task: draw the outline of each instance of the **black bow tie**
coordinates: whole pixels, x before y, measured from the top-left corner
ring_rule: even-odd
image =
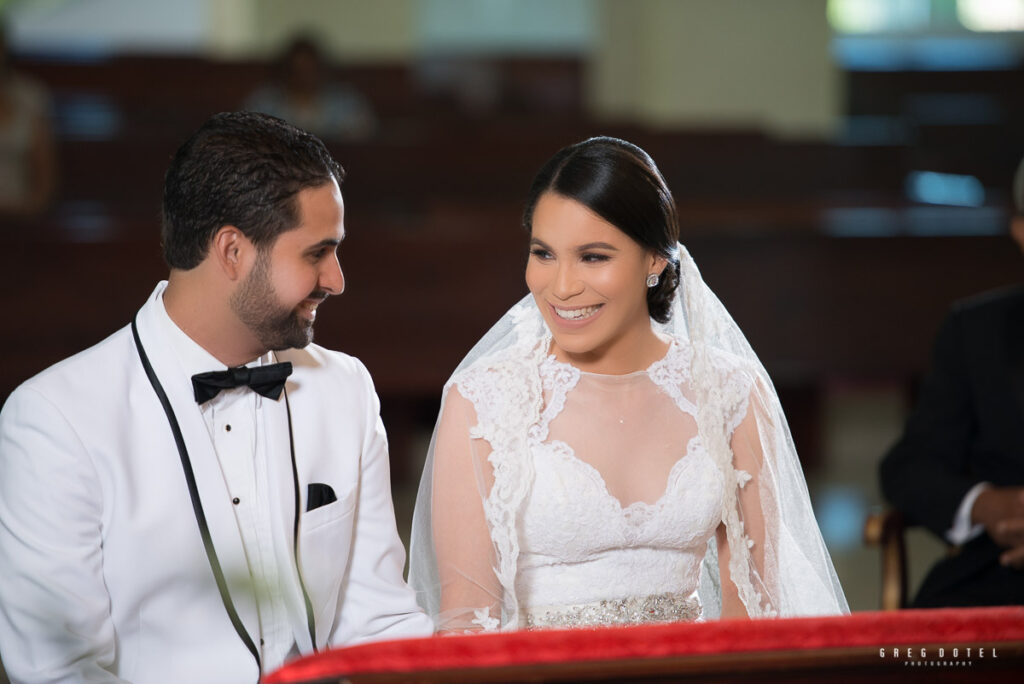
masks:
[[[284,388],[286,379],[292,373],[292,365],[289,361],[275,364],[251,367],[241,366],[222,371],[205,372],[192,376],[195,400],[201,405],[215,397],[222,390],[247,386],[262,395],[275,400],[279,398]]]

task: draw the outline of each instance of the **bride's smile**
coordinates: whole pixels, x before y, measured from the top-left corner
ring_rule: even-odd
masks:
[[[665,259],[644,248],[620,229],[577,201],[551,191],[540,196],[533,215],[529,260],[526,271],[527,284],[553,336],[553,354],[587,371],[614,374],[626,373],[644,368],[664,353],[664,345],[652,331],[647,303],[647,278],[652,273],[659,274],[665,266]]]

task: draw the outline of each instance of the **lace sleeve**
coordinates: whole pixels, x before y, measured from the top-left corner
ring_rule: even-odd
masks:
[[[501,603],[502,590],[494,571],[496,558],[487,523],[481,492],[489,492],[493,484],[493,473],[487,458],[492,450],[486,440],[470,436],[477,421],[474,405],[461,394],[457,387],[452,387],[447,395],[443,412],[438,423],[433,466],[432,533],[436,557],[440,599],[436,621],[440,631],[489,629],[496,627]]]
[[[720,526],[716,536],[719,551],[718,558],[720,575],[731,579],[721,585],[721,617],[770,615],[774,612],[770,602],[770,592],[764,587],[763,578],[767,575],[765,565],[765,543],[768,536],[765,510],[768,500],[761,497],[772,497],[771,491],[761,492],[760,478],[764,461],[764,453],[760,436],[758,415],[761,408],[755,395],[747,398],[727,422],[731,436],[729,441],[733,456],[731,485],[734,495],[725,497],[735,508],[725,511],[725,522]],[[730,541],[730,532],[734,538]]]
[[[833,614],[849,612],[814,517],[804,479],[781,408],[769,381],[758,377],[753,383],[740,421],[731,436],[733,496],[725,496],[733,508],[724,512],[725,523],[717,535],[720,574],[732,580],[721,584],[722,616],[747,614],[754,617]]]
[[[442,408],[429,449],[415,509],[410,550],[410,583],[416,589],[421,606],[432,616],[439,631],[513,629],[520,627],[515,582],[519,552],[517,514],[533,480],[527,446],[528,427],[538,421],[542,394],[537,368],[544,350],[543,339],[528,345],[514,344],[493,355],[470,354],[446,385]],[[503,323],[499,323],[484,339],[502,335]],[[512,314],[523,308],[517,304]],[[504,331],[514,340],[517,335]]]

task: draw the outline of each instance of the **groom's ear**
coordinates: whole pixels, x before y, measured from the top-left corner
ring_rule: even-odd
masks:
[[[224,225],[214,235],[207,258],[213,259],[225,276],[232,281],[237,281],[247,275],[255,259],[256,248],[240,229],[232,225]]]

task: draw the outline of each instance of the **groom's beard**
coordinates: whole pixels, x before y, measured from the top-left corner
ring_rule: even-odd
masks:
[[[290,308],[281,304],[270,278],[269,250],[259,252],[254,267],[231,298],[230,304],[234,312],[256,337],[264,348],[275,351],[293,348],[303,348],[312,342],[314,336],[313,321],[299,314],[299,307]],[[306,299],[322,300],[329,296],[327,292],[318,289],[313,291]]]

